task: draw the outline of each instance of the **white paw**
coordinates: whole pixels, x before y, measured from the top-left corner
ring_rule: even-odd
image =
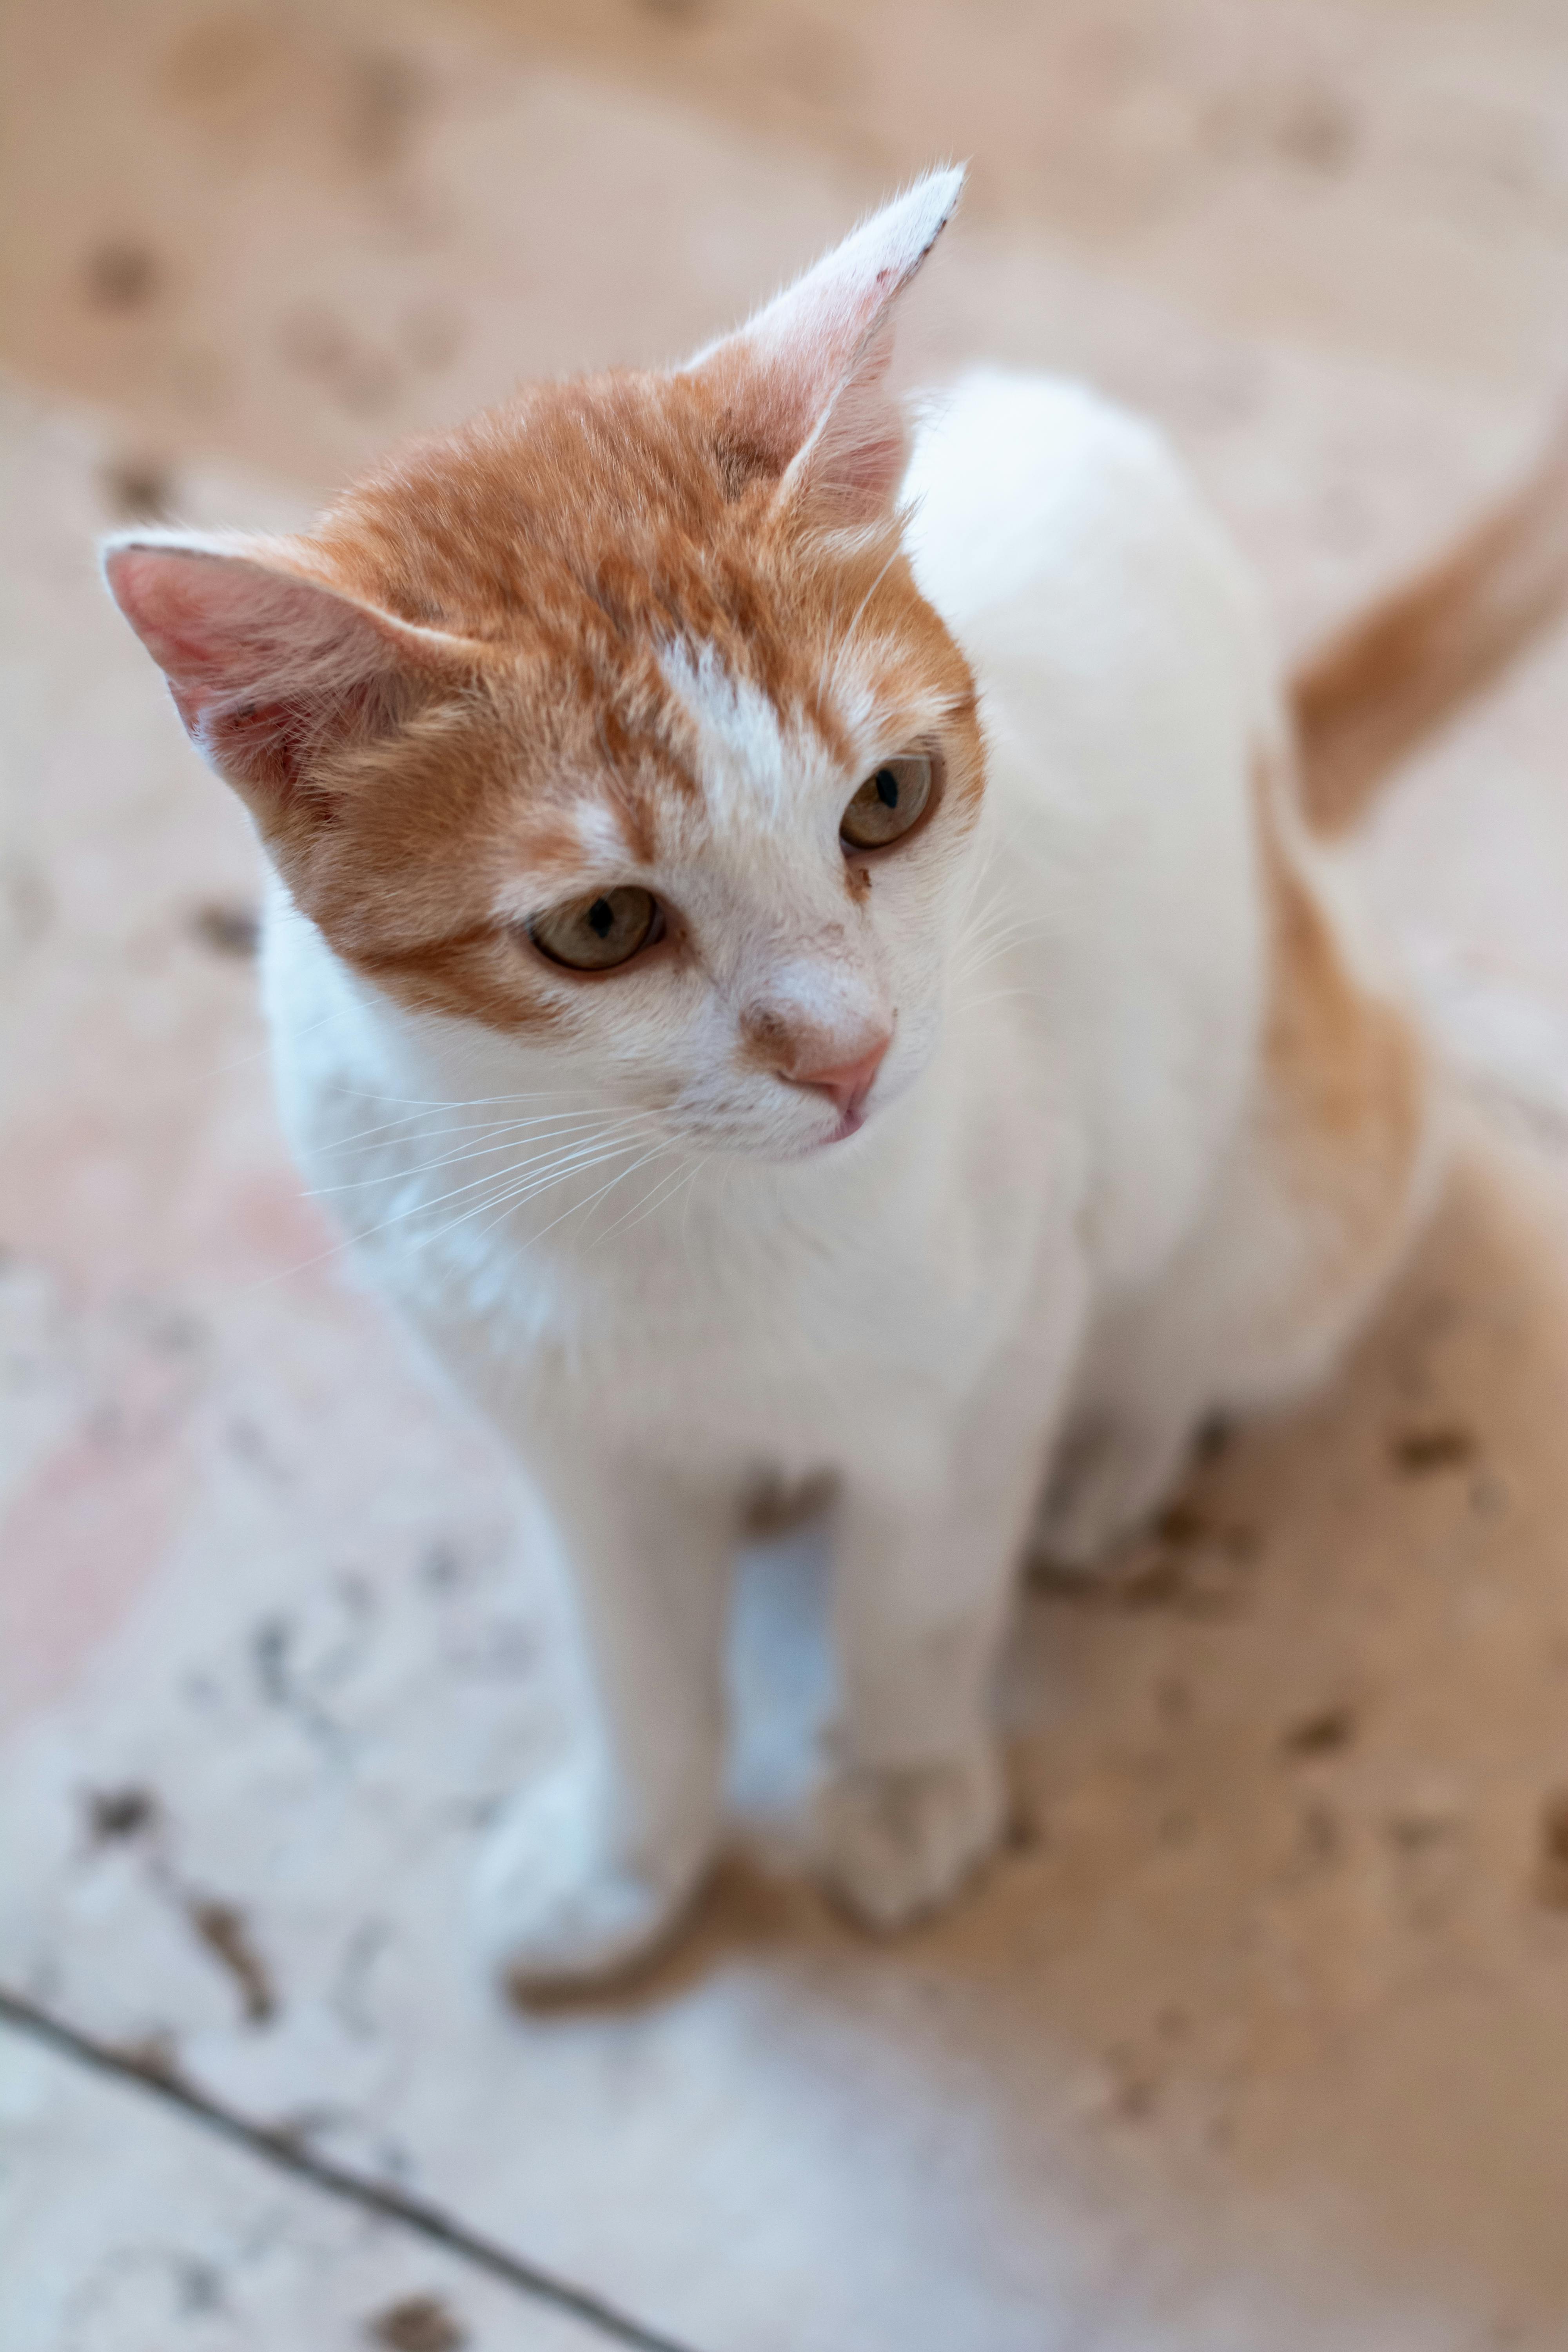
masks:
[[[998,1759],[989,1743],[980,1743],[963,1758],[907,1767],[847,1769],[827,1785],[818,1801],[817,1827],[821,1869],[831,1887],[867,1925],[887,1931],[905,1925],[942,1906],[998,1843],[1004,1823],[1005,1796]]]
[[[613,1977],[658,1946],[676,1925],[704,1874],[712,1851],[712,1832],[707,1822],[667,1838],[660,1849],[629,1857],[618,1852],[608,1828],[606,1793],[597,1774],[568,1766],[511,1798],[486,1835],[473,1886],[472,1926],[482,1959],[501,1988],[521,1994]]]
[[[1035,1523],[1032,1549],[1051,1561],[1079,1569],[1094,1565],[1122,1538],[1137,1530],[1164,1499],[1185,1465],[1191,1436],[1186,1423],[1157,1428],[1146,1423],[1105,1422],[1069,1435],[1053,1468],[1050,1483]]]

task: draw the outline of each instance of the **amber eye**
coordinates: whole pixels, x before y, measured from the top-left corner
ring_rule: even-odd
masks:
[[[604,971],[625,963],[662,933],[662,916],[657,901],[646,889],[633,886],[618,886],[550,909],[532,921],[528,931],[534,945],[551,961],[578,971]]]
[[[907,755],[885,762],[861,784],[846,807],[839,829],[845,845],[864,850],[879,848],[900,839],[916,824],[930,800],[932,778],[932,761],[924,755]]]

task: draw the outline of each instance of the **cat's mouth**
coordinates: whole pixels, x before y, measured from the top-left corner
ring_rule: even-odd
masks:
[[[785,1148],[780,1156],[787,1161],[800,1162],[813,1160],[834,1146],[848,1140],[867,1124],[870,1115],[869,1108],[858,1107],[842,1114],[836,1125],[826,1133],[798,1142]]]
[[[835,1129],[810,1148],[814,1150],[821,1150],[847,1139],[860,1130],[866,1125],[868,1115],[868,1108],[861,1104],[845,1112]]]

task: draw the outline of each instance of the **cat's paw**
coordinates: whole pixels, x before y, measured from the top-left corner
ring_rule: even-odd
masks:
[[[826,1787],[818,1801],[816,1826],[820,1869],[829,1886],[864,1924],[887,1932],[909,1924],[945,1904],[999,1843],[1005,1819],[1005,1790],[999,1761],[990,1743],[981,1742],[965,1756],[906,1768],[847,1768]]]
[[[473,1936],[485,1966],[502,1990],[520,1996],[610,1979],[650,1954],[675,1928],[703,1876],[713,1850],[710,1824],[693,1825],[668,1838],[658,1851],[629,1858],[618,1852],[605,1827],[608,1811],[598,1779],[579,1768],[566,1768],[514,1795],[487,1832],[473,1885]]]
[[[1156,1510],[1179,1478],[1190,1450],[1191,1432],[1186,1422],[1163,1426],[1130,1421],[1100,1423],[1069,1437],[1058,1461],[1034,1527],[1030,1549],[1047,1561],[1079,1570],[1093,1567],[1122,1538],[1137,1530]]]

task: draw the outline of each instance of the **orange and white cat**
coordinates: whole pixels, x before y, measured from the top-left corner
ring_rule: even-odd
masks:
[[[1304,818],[1298,751],[1253,591],[1160,437],[1075,383],[983,372],[962,380],[915,437],[885,383],[894,308],[956,204],[962,174],[941,171],[891,203],[747,325],[678,370],[534,385],[464,427],[403,448],[296,540],[130,532],[107,550],[110,588],[165,674],[193,740],[248,806],[271,864],[265,986],[288,1130],[376,1278],[513,1446],[552,1527],[582,1632],[585,1722],[570,1767],[517,1794],[489,1833],[476,1899],[484,1950],[515,1986],[608,1973],[666,1934],[704,1875],[721,1832],[722,1642],[729,1555],[758,1472],[834,1475],[837,1711],[817,1826],[826,1876],[868,1922],[892,1927],[944,1901],[996,1843],[1004,1801],[988,1696],[1017,1563],[1048,1468],[1044,1539],[1085,1562],[1161,1500],[1205,1416],[1279,1403],[1323,1376],[1379,1295],[1432,1188],[1435,1119],[1418,1038],[1352,934],[1341,881]],[[1429,686],[1468,577],[1331,654],[1300,697],[1315,791],[1348,803]]]

